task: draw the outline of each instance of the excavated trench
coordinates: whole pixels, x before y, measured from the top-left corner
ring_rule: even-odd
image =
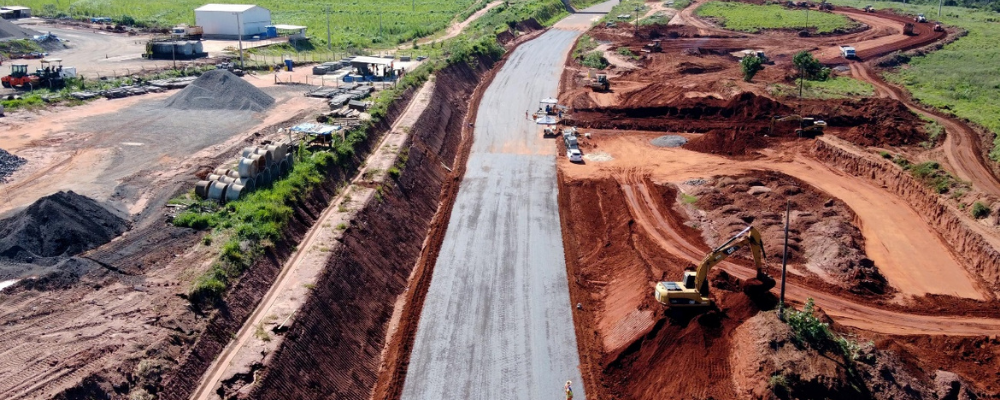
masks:
[[[408,279],[424,249],[423,245],[442,200],[445,187],[452,178],[451,172],[459,158],[464,120],[470,104],[468,100],[494,61],[482,57],[474,68],[465,63],[453,65],[436,74],[437,85],[427,108],[413,127],[410,140],[404,151],[408,158],[399,178],[384,187],[381,200],[376,200],[358,214],[343,236],[342,244],[331,258],[311,295],[295,319],[280,347],[265,360],[265,364],[256,375],[254,387],[247,397],[257,399],[335,398],[342,399],[368,399],[379,377],[382,350],[386,345],[386,333],[397,297],[409,291]],[[409,326],[403,322],[401,330]]]

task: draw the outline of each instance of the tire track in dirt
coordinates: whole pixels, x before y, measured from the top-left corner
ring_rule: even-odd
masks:
[[[942,146],[948,162],[954,169],[955,174],[962,180],[971,181],[975,187],[987,193],[1000,196],[1000,180],[992,172],[983,156],[983,152],[979,145],[979,136],[973,128],[966,124],[943,113],[923,108],[912,102],[908,94],[902,89],[889,84],[880,78],[867,63],[853,62],[849,64],[852,77],[872,84],[875,88],[878,96],[899,100],[913,112],[934,120],[945,128],[946,134],[944,142]]]
[[[786,286],[787,297],[792,300],[802,302],[809,298],[815,299],[825,312],[841,324],[875,332],[889,334],[945,334],[959,336],[992,335],[1000,328],[1000,319],[905,314],[861,304],[789,282]],[[705,245],[681,234],[681,222],[667,216],[658,209],[645,182],[634,173],[629,173],[622,180],[622,175],[617,176],[628,203],[629,209],[633,216],[656,243],[672,254],[697,263],[709,248]],[[755,276],[755,270],[725,260],[717,266],[741,279],[749,279]]]

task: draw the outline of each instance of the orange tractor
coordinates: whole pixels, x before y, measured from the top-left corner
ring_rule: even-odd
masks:
[[[0,82],[2,82],[2,86],[6,88],[21,88],[27,86],[35,86],[39,81],[39,77],[28,73],[27,64],[11,64],[11,74],[0,78]]]

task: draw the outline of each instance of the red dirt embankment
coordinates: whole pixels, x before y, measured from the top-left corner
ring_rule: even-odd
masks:
[[[375,202],[358,214],[345,234],[338,251],[332,258],[281,345],[259,373],[249,399],[369,398],[377,381],[389,320],[398,296],[409,290],[408,279],[423,250],[422,246],[442,197],[442,191],[458,154],[469,97],[493,62],[484,58],[473,68],[465,63],[453,65],[436,74],[437,84],[427,109],[412,129],[406,165],[396,183],[384,186],[381,201]]]
[[[953,248],[956,255],[962,259],[969,272],[982,279],[982,284],[995,294],[1000,288],[1000,252],[996,247],[995,239],[976,230],[974,221],[964,221],[955,210],[929,188],[893,164],[869,154],[862,155],[850,152],[821,140],[817,140],[813,150],[815,157],[854,176],[866,179],[889,190],[914,205],[916,209],[922,210],[922,215]]]
[[[290,249],[300,242],[309,228],[321,214],[336,193],[339,185],[350,177],[381,137],[377,132],[386,132],[398,116],[405,110],[413,93],[412,89],[405,93],[401,100],[392,103],[386,117],[372,128],[366,140],[358,145],[355,158],[349,167],[341,168],[333,167],[326,172],[327,179],[303,201],[293,205],[294,210],[293,217],[283,234],[284,240],[266,251],[262,259],[248,269],[226,296],[223,307],[211,315],[211,320],[203,332],[195,338],[195,333],[185,335],[179,340],[188,341],[193,340],[193,345],[179,357],[178,366],[165,373],[159,398],[166,400],[186,400],[214,359],[225,347],[242,326],[247,317],[252,313],[279,273],[283,263],[291,254]],[[188,342],[181,346],[187,348]]]

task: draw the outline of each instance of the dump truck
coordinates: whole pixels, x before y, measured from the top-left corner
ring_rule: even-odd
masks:
[[[845,58],[850,59],[856,58],[856,51],[854,47],[850,46],[845,46],[841,45],[843,46],[839,46],[841,55]]]
[[[913,23],[905,23],[903,29],[903,34],[909,36],[911,36],[916,35],[915,26]]]
[[[769,129],[769,136],[774,136],[774,128],[776,123],[787,122],[799,122],[799,127],[793,132],[799,137],[813,138],[824,133],[824,128],[828,125],[825,121],[810,117],[803,117],[799,115],[790,115],[784,116],[778,115],[772,117]]]
[[[183,24],[174,27],[171,31],[171,35],[176,38],[185,38],[189,39],[198,40],[202,38],[204,31],[201,26],[190,26]]]

